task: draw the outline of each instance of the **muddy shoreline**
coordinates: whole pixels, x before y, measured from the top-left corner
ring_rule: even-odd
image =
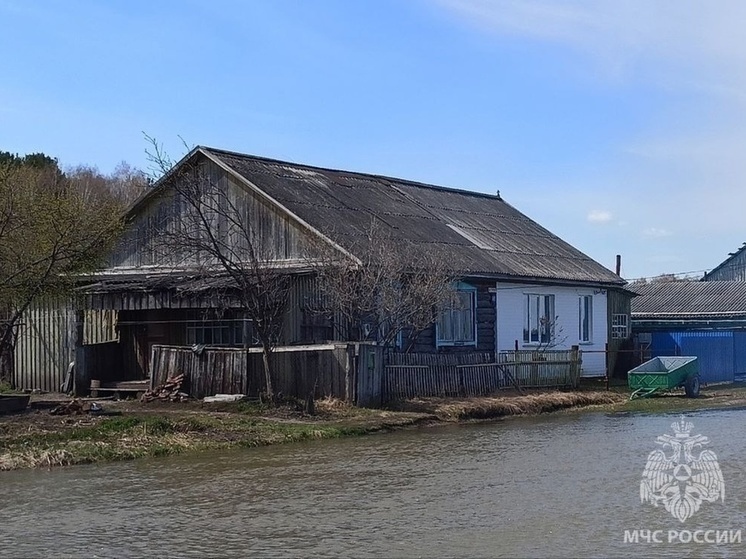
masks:
[[[676,393],[640,400],[629,401],[629,391],[624,387],[612,387],[609,391],[589,389],[567,392],[553,391],[459,399],[447,398],[432,398],[407,401],[387,410],[355,408],[338,401],[321,400],[316,403],[316,415],[309,416],[293,403],[272,409],[255,403],[205,404],[200,402],[143,404],[136,401],[101,400],[102,413],[56,416],[49,414],[49,405],[36,407],[22,413],[0,416],[0,471],[24,468],[42,468],[243,447],[265,446],[314,439],[338,438],[452,423],[495,420],[512,416],[538,415],[544,413],[593,411],[643,413],[684,413],[697,410],[746,406],[746,386],[733,384],[707,387],[700,398],[690,399]]]

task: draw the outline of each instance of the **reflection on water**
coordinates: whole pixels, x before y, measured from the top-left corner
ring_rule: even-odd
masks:
[[[40,471],[1,473],[0,556],[94,556],[99,557],[230,556],[483,557],[707,556],[746,556],[746,467],[746,411],[699,412],[688,417],[718,455],[726,486],[726,503],[706,504],[684,526],[662,509],[640,504],[639,485],[643,466],[657,436],[669,431],[675,416],[576,414],[512,420],[490,424],[442,427],[362,438],[313,442],[222,453]],[[745,543],[722,546],[699,544],[624,544],[624,530],[744,529]]]

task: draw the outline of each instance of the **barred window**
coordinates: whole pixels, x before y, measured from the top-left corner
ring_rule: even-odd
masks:
[[[611,335],[612,339],[627,339],[629,336],[629,315],[625,314],[613,314],[612,316]]]

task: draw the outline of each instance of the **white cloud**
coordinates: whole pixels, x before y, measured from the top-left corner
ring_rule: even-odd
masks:
[[[612,215],[610,211],[594,209],[589,212],[587,216],[587,221],[594,223],[609,223],[612,219]]]
[[[672,232],[668,230],[663,228],[653,227],[649,227],[642,231],[643,236],[653,238],[659,238],[672,236]]]
[[[547,42],[580,51],[592,64],[587,67],[596,76],[617,82],[640,81],[652,83],[673,91],[684,89],[720,96],[735,96],[743,101],[746,97],[746,37],[741,24],[746,18],[746,3],[739,0],[723,0],[715,4],[691,0],[504,0],[438,0],[438,5],[473,26],[491,33]]]

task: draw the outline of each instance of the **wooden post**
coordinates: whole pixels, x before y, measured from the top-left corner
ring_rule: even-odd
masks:
[[[249,351],[251,344],[251,322],[247,320],[243,316],[242,327],[243,353],[245,359],[244,374],[243,373],[244,378],[242,384],[243,388],[242,392],[248,396],[250,392],[251,382],[250,358]],[[258,393],[262,392],[259,388]]]
[[[76,396],[81,396],[87,393],[89,389],[88,383],[89,377],[85,360],[85,353],[83,345],[84,337],[84,333],[85,315],[83,310],[75,310],[75,362],[73,391]]]
[[[574,344],[571,348],[571,352],[572,365],[573,373],[575,377],[574,382],[574,388],[578,388],[580,381],[579,353],[579,346]]]
[[[606,377],[605,381],[606,387],[606,391],[609,391],[610,387],[610,383],[609,358],[609,346],[608,341],[605,345],[605,367]]]
[[[347,403],[354,404],[356,399],[354,393],[354,385],[353,381],[354,377],[355,351],[355,344],[347,344],[345,348],[345,399]]]

